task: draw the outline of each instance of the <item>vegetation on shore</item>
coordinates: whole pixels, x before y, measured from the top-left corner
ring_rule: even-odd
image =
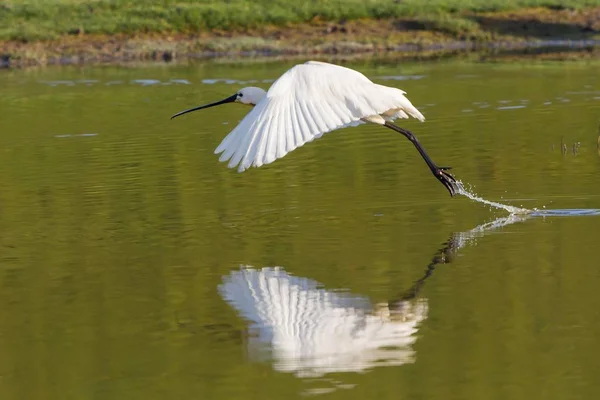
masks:
[[[203,0],[6,0],[0,7],[0,64],[11,65],[40,65],[59,62],[111,61],[137,59],[162,59],[166,61],[179,58],[224,54],[232,55],[245,53],[278,54],[351,53],[385,51],[399,51],[402,46],[413,46],[417,48],[457,47],[457,43],[514,42],[535,39],[600,39],[600,0],[328,0],[297,2],[286,0]]]
[[[469,12],[496,12],[535,7],[543,7],[553,9],[580,9],[588,7],[600,6],[600,0],[379,0],[324,0],[294,2],[289,0],[203,0],[94,0],[90,1],[72,0],[6,0],[0,7],[0,40],[17,40],[26,41],[56,39],[63,35],[83,33],[112,35],[116,34],[157,33],[191,33],[217,29],[224,30],[254,28],[266,25],[282,26],[293,23],[305,23],[316,19],[338,22],[343,20],[400,18],[413,17],[420,19],[435,18],[440,15],[454,15]],[[446,23],[452,25],[460,22]]]

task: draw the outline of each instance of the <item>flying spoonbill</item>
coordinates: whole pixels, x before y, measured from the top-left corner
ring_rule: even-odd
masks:
[[[405,136],[416,148],[433,174],[446,188],[452,197],[457,191],[456,179],[447,171],[451,167],[439,167],[431,159],[413,133],[392,123],[393,119],[413,117],[424,122],[424,117],[405,96],[402,90],[373,83],[361,73],[348,68],[323,62],[309,61],[291,68],[275,81],[267,92],[259,87],[247,87],[220,101],[186,110],[173,115],[171,119],[190,112],[228,103],[236,102],[254,107],[243,119],[223,140],[214,152],[222,153],[218,161],[229,161],[228,168],[238,167],[238,172],[268,164],[330,131],[367,122],[385,126]]]

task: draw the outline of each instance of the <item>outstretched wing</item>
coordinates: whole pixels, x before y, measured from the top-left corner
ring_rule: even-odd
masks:
[[[229,161],[228,168],[238,167],[239,173],[252,166],[257,167],[268,164],[310,141],[336,129],[361,124],[361,118],[383,114],[386,119],[406,118],[410,115],[422,121],[424,117],[404,95],[405,91],[376,84],[357,71],[328,63],[311,61],[295,66],[282,75],[271,87],[264,98],[246,116],[235,129],[228,134],[214,152],[221,153],[220,161]]]
[[[290,337],[301,338],[305,336],[314,336],[314,332],[309,332],[333,309],[370,310],[371,306],[367,298],[355,296],[346,296],[322,289],[319,283],[311,279],[290,275],[281,268],[265,268],[258,270],[245,266],[237,271],[233,271],[227,276],[223,278],[223,283],[219,287],[219,291],[222,297],[240,312],[242,316],[256,324],[259,329],[276,330],[284,332]]]

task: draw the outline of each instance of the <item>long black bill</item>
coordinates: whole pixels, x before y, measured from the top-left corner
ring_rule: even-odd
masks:
[[[199,110],[227,103],[235,102],[237,98],[237,93],[225,99],[216,102],[201,106],[182,111],[173,115],[170,119],[174,119],[174,118],[190,112]]]

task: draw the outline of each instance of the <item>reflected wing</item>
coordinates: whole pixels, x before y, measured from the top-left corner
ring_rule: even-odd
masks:
[[[427,301],[403,302],[402,309],[391,316],[388,308],[379,306],[375,314],[368,298],[323,289],[316,281],[307,278],[291,276],[280,268],[264,268],[259,270],[244,268],[227,274],[219,288],[220,295],[245,318],[254,322],[253,328],[261,333],[249,340],[249,350],[261,349],[259,345],[267,345],[272,351],[275,361],[274,368],[281,371],[295,372],[299,374],[317,376],[328,372],[359,371],[379,365],[400,365],[414,360],[414,351],[411,346],[415,342],[418,326],[427,315]]]
[[[333,130],[361,123],[361,118],[384,114],[387,119],[406,118],[410,115],[422,121],[424,117],[409,101],[402,90],[375,84],[359,72],[344,67],[320,62],[310,61],[306,63],[294,66],[273,83],[265,98],[258,103],[233,131],[228,134],[214,152],[221,153],[220,161],[229,161],[228,167],[233,168],[237,166],[239,173],[252,166],[257,167],[268,164],[301,146]]]
[[[319,287],[319,283],[311,279],[292,276],[279,268],[265,268],[258,270],[243,268],[238,271],[234,271],[224,278],[223,284],[219,288],[222,297],[234,307],[246,318],[256,323],[258,328],[276,329],[285,332],[291,337],[315,336],[313,330],[334,308],[371,309],[370,302],[366,299],[358,297],[340,296]]]

